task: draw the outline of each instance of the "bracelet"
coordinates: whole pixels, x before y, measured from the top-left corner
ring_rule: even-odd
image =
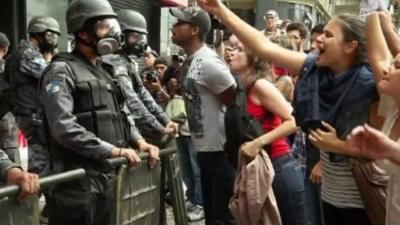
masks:
[[[119,148],[119,152],[118,156],[121,157],[122,155],[122,148]]]

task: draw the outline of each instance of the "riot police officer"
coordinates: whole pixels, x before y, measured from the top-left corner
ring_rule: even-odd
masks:
[[[13,162],[15,162],[20,165],[21,163],[18,146],[19,146],[17,137],[18,131],[16,124],[15,119],[11,112],[11,106],[9,92],[9,84],[5,81],[4,76],[5,62],[4,57],[7,55],[10,44],[10,42],[8,38],[5,34],[0,32],[0,148],[6,152]]]
[[[41,77],[43,71],[47,66],[52,57],[57,46],[58,38],[60,34],[59,24],[54,18],[46,16],[36,16],[31,19],[28,25],[29,40],[22,40],[18,48],[7,60],[6,67],[5,78],[10,84],[12,111],[15,117],[18,126],[28,140],[29,156],[28,170],[42,175],[44,175],[49,171],[47,145],[44,136],[42,113],[37,92],[38,82]]]
[[[129,148],[133,143],[141,150],[148,151],[153,163],[158,159],[158,148],[147,144],[128,122],[126,115],[122,110],[125,100],[123,92],[106,65],[102,64],[99,59],[100,55],[113,53],[119,46],[120,28],[113,10],[108,0],[75,0],[69,6],[66,13],[67,31],[75,37],[75,45],[72,53],[61,53],[55,56],[48,69],[44,72],[40,88],[40,98],[43,105],[48,125],[50,137],[50,150],[52,157],[52,172],[57,173],[76,168],[85,168],[87,173],[84,179],[52,187],[49,191],[47,204],[50,225],[69,225],[73,224],[86,225],[101,224],[110,225],[112,212],[109,183],[113,175],[101,162],[108,158],[117,157],[126,157],[131,166],[141,161],[134,150]]]
[[[117,12],[118,16],[118,20],[120,24],[124,39],[122,49],[113,55],[107,55],[102,59],[114,68],[114,72],[119,78],[120,84],[127,96],[127,105],[138,127],[142,133],[148,137],[159,137],[164,134],[174,135],[177,131],[178,125],[168,119],[162,108],[157,104],[149,92],[144,86],[138,72],[138,66],[135,59],[143,55],[147,48],[147,26],[145,18],[138,12],[126,9],[123,9]]]

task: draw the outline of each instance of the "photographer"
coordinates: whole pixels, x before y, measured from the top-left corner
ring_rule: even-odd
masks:
[[[158,104],[159,104],[164,110],[166,106],[171,97],[170,96],[167,92],[166,89],[165,85],[162,83],[162,79],[165,72],[168,66],[167,60],[164,58],[159,57],[156,60],[153,67],[149,67],[144,69],[142,72],[143,83]]]

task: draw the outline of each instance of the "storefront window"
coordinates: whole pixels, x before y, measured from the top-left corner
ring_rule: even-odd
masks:
[[[68,37],[66,29],[65,15],[68,4],[68,0],[30,0],[26,1],[27,21],[27,25],[32,17],[41,15],[50,16],[56,19],[60,25],[61,34],[58,47],[59,51],[66,51],[68,44]]]

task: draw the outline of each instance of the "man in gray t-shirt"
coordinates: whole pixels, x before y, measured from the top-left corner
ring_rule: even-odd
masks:
[[[233,194],[234,170],[227,161],[224,155],[223,146],[226,140],[225,134],[224,121],[225,106],[234,100],[236,92],[236,83],[227,66],[222,59],[213,51],[206,46],[204,39],[211,26],[210,19],[207,13],[198,8],[192,7],[180,9],[172,9],[170,13],[178,19],[174,25],[172,31],[172,41],[176,44],[180,45],[186,52],[188,56],[183,66],[180,77],[185,105],[187,112],[188,120],[194,146],[198,152],[198,156],[201,173],[201,178],[206,225],[217,224],[234,224],[233,218],[230,214],[228,207],[229,200]]]

